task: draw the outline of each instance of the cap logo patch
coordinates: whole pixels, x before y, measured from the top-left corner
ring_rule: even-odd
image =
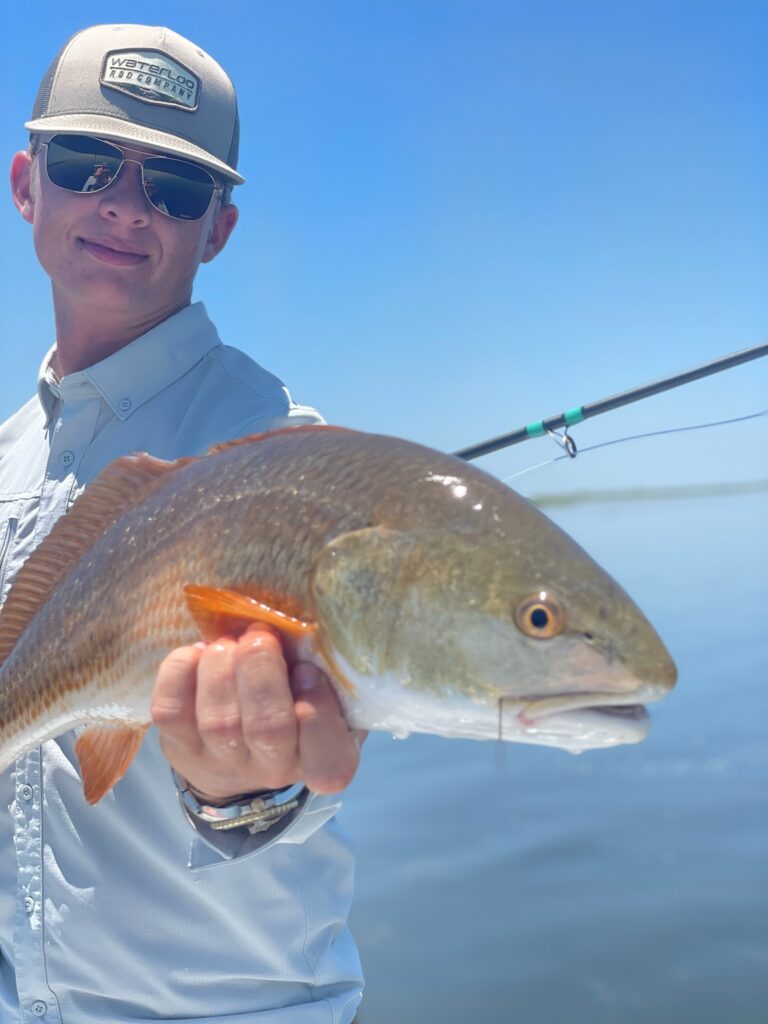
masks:
[[[144,102],[167,105],[190,111],[197,110],[200,79],[188,69],[161,51],[128,49],[109,51],[105,58],[100,78],[101,84],[125,93]]]

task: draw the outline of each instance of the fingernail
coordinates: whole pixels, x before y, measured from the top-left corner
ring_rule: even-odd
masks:
[[[207,646],[206,642],[200,641],[196,642],[193,646],[197,649],[201,650],[205,650]]]
[[[320,680],[320,674],[318,669],[314,666],[308,663],[300,663],[296,668],[293,675],[293,680],[294,688],[300,692],[307,692],[313,690],[318,684]]]

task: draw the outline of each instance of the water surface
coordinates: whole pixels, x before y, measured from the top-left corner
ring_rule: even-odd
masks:
[[[575,756],[544,748],[413,736],[405,742],[372,733],[360,772],[346,799],[342,819],[355,838],[358,852],[357,896],[352,920],[369,982],[360,1014],[360,1024],[463,1024],[475,1020],[532,1024],[674,1024],[687,1019],[703,1024],[762,1024],[768,1017],[768,643],[767,547],[768,495],[754,494],[689,500],[587,504],[550,509],[549,513],[628,589],[658,628],[678,663],[681,678],[672,696],[652,708],[652,732],[643,744]]]

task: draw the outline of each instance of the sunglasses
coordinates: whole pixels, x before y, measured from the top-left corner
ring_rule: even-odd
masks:
[[[198,220],[206,213],[215,194],[224,192],[206,169],[194,163],[170,157],[148,155],[140,161],[125,157],[123,150],[109,142],[86,135],[58,135],[43,143],[46,147],[45,167],[49,180],[55,185],[70,192],[86,194],[103,191],[115,181],[125,162],[137,163],[141,168],[142,188],[147,199],[157,211],[174,219]]]

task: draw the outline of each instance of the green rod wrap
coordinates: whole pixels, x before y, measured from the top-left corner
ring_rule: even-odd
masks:
[[[526,426],[526,433],[530,438],[543,436],[546,432],[543,421],[538,421]]]
[[[583,407],[578,407],[565,411],[564,416],[566,426],[571,426],[583,421],[584,417]]]

